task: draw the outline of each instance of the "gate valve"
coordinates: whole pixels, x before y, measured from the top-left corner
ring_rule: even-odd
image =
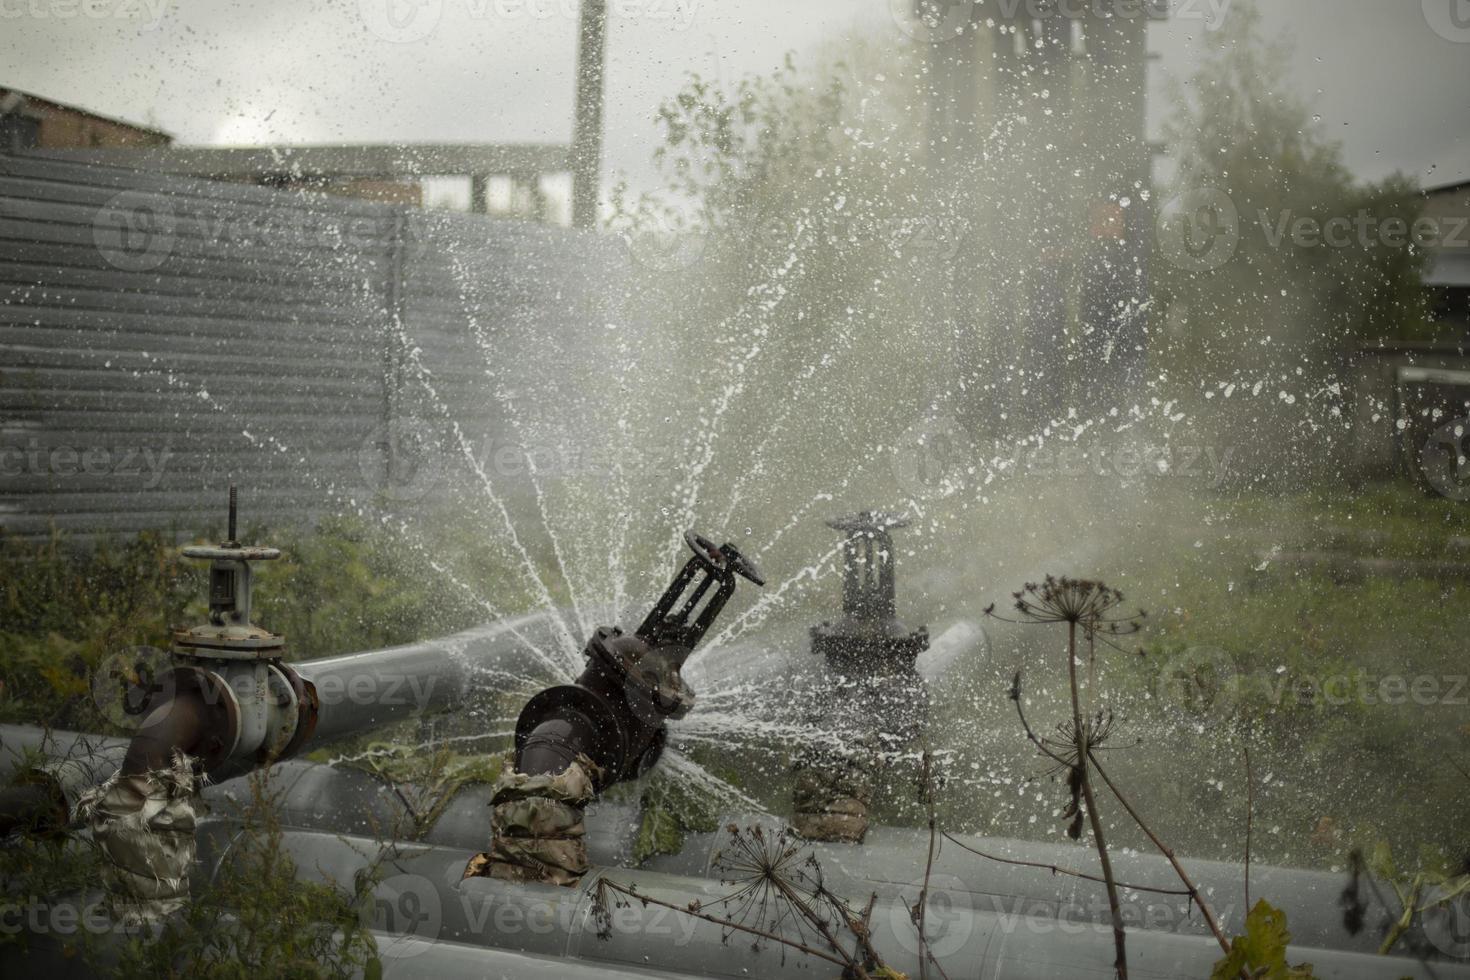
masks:
[[[737,576],[764,586],[758,568],[730,543],[719,546],[691,530],[684,537],[693,554],[632,635],[615,626],[598,626],[584,648],[587,665],[574,684],[551,687],[529,700],[516,723],[516,771],[530,775],[555,774],[564,771],[583,754],[600,768],[598,793],[615,782],[639,777],[656,763],[666,741],[665,721],[685,717],[696,697],[679,672],[693,649],[701,641],[736,588]]]

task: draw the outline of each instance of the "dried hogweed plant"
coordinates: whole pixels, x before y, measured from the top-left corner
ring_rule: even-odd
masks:
[[[675,906],[603,877],[598,882],[593,905],[599,936],[606,938],[612,931],[612,909],[630,907],[633,902],[662,907],[720,926],[726,944],[738,936],[749,938],[751,949],[759,951],[775,944],[782,948],[783,963],[787,949],[841,966],[843,977],[859,980],[889,980],[903,976],[886,965],[871,944],[869,925],[876,894],[860,912],[827,887],[820,864],[791,830],[772,831],[756,825],[745,829],[730,823],[726,845],[716,854],[714,865],[731,893],[707,903],[692,902],[685,906]]]
[[[1096,695],[1096,667],[1098,644],[1124,652],[1123,639],[1142,630],[1144,611],[1125,612],[1123,593],[1097,581],[1047,576],[1041,584],[1029,583],[1013,595],[1013,616],[998,615],[993,604],[984,611],[992,618],[1016,624],[1065,625],[1067,629],[1067,675],[1072,717],[1056,726],[1054,735],[1043,737],[1037,734],[1025,717],[1020,670],[1014,675],[1009,694],[1027,737],[1052,764],[1049,775],[1065,774],[1069,798],[1063,813],[1069,837],[1081,838],[1084,815],[1090,827],[1108,900],[1115,947],[1115,971],[1119,980],[1127,979],[1126,937],[1119,894],[1095,797],[1093,775],[1100,779],[1131,819],[1169,861],[1192,905],[1198,909],[1227,956],[1231,948],[1213,913],[1170,847],[1164,844],[1098,761],[1114,729],[1113,713],[1101,708],[1084,712],[1078,665],[1086,655],[1088,695]],[[1176,894],[1180,892],[1124,884],[1125,889]],[[1095,876],[1053,868],[1085,879]]]
[[[1050,773],[1065,774],[1070,798],[1064,811],[1070,837],[1080,839],[1084,813],[1090,825],[1107,893],[1115,944],[1115,971],[1120,980],[1127,979],[1126,939],[1118,887],[1113,873],[1090,776],[1090,760],[1112,731],[1112,714],[1101,709],[1084,716],[1078,673],[1078,637],[1085,641],[1090,695],[1095,685],[1096,648],[1099,641],[1116,648],[1121,637],[1140,631],[1144,613],[1122,613],[1123,593],[1097,581],[1047,576],[1041,584],[1029,583],[1013,594],[1015,619],[997,615],[993,604],[985,610],[987,615],[1007,622],[1044,625],[1065,624],[1068,630],[1067,665],[1071,704],[1071,720],[1058,725],[1054,737],[1042,738],[1035,733],[1025,718],[1021,696],[1021,672],[1015,673],[1010,694],[1028,738],[1055,764]]]

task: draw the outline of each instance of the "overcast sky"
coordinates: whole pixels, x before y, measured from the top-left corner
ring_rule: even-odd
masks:
[[[161,127],[188,143],[564,141],[570,136],[576,0],[0,0],[0,84]],[[1432,186],[1470,178],[1470,0],[1260,0],[1269,30],[1295,39],[1294,81],[1344,147],[1348,165],[1369,180],[1402,169]],[[908,0],[613,0],[608,46],[606,168],[631,173],[638,184],[649,179],[653,109],[691,70],[729,80],[776,67],[786,52],[809,53],[835,39],[859,35],[911,44],[890,10]],[[1173,0],[1180,16],[1150,27],[1155,95],[1167,75],[1187,76],[1211,17],[1232,0]],[[1155,131],[1164,100],[1153,101]]]

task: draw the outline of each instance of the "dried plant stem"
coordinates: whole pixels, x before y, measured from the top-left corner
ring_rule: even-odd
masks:
[[[1244,870],[1244,889],[1245,907],[1248,914],[1251,907],[1250,894],[1250,878],[1253,824],[1254,796],[1253,776],[1250,756],[1249,745],[1244,744],[1244,759],[1246,775],[1246,797],[1247,805],[1245,839]]]
[[[641,902],[661,907],[730,929],[773,941],[834,964],[845,969],[857,969],[862,977],[867,977],[851,960],[828,954],[805,944],[768,931],[744,925],[729,919],[715,916],[687,907],[665,902],[603,878],[598,881],[598,889],[605,888]],[[846,955],[837,947],[839,954]]]
[[[1022,860],[990,854],[968,845],[952,835],[945,833],[946,838],[960,848],[977,856],[1000,863],[1049,871],[1054,874],[1064,875],[1105,884],[1105,879],[1100,876],[1052,864]],[[1121,882],[1118,887],[1126,890],[1178,896],[1192,896],[1188,889],[1172,889]]]
[[[779,878],[773,878],[772,884],[839,955],[848,957],[843,947],[824,920],[789,883]],[[876,953],[867,942],[867,929],[857,930],[841,900],[827,892],[824,885],[818,888],[818,897],[826,900],[842,915],[844,923],[857,935],[859,942],[867,952],[869,959],[877,960]],[[855,955],[847,958],[845,965],[859,980],[872,980]]]
[[[923,884],[913,916],[917,928],[920,951],[920,980],[927,980],[927,966],[931,961],[944,980],[950,979],[928,945],[926,931],[926,908],[937,843],[937,819],[932,768],[932,757],[927,747],[923,753],[922,788],[925,800],[929,834],[928,850]]]
[[[1092,758],[1088,745],[1088,730],[1083,726],[1076,665],[1077,653],[1076,633],[1078,624],[1070,621],[1068,637],[1068,665],[1073,722],[1077,743],[1077,775],[1098,854],[1108,900],[1116,953],[1115,970],[1118,980],[1127,980],[1126,935],[1120,901],[1103,830],[1091,785],[1088,762]]]
[[[1171,864],[1176,874],[1189,892],[1195,904],[1200,910],[1202,916],[1224,952],[1228,955],[1230,951],[1230,944],[1220,927],[1211,909],[1174,853],[1157,835],[1122,793],[1098,762],[1095,755],[1091,755],[1092,766],[1124,809],[1159,851]]]

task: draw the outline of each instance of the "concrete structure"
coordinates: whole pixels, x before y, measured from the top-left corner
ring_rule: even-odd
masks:
[[[1144,364],[1149,261],[1153,234],[1152,158],[1157,148],[1146,137],[1147,29],[1167,13],[1167,4],[1141,0],[1132,16],[1105,15],[1096,5],[987,4],[958,0],[915,0],[913,32],[927,43],[929,157],[939,186],[951,187],[985,230],[982,242],[963,242],[954,273],[954,319],[974,339],[972,349],[959,352],[960,369],[990,393],[972,408],[974,422],[987,426],[1002,411],[1027,430],[1056,416],[1067,396],[1062,382],[1069,344],[1100,369],[1070,404],[1112,404],[1114,394],[1140,384]],[[995,349],[1020,352],[1017,359],[990,356]]]
[[[1470,180],[1457,183],[1427,190],[1424,217],[1433,223],[1435,230],[1435,243],[1429,248],[1430,256],[1424,283],[1430,290],[1436,318],[1470,336]]]
[[[172,137],[161,130],[139,125],[47,99],[31,93],[0,87],[0,152],[17,152],[35,149],[154,147],[170,145]]]
[[[32,150],[29,155],[58,162],[124,167],[141,171],[275,187],[296,187],[384,203],[417,206],[422,204],[422,177],[463,176],[471,179],[471,212],[489,213],[487,190],[492,177],[508,179],[519,192],[510,194],[525,217],[544,218],[545,204],[539,183],[541,176],[566,172],[570,167],[568,147],[542,144],[361,144],[357,145],[310,145],[270,147],[124,146]]]

